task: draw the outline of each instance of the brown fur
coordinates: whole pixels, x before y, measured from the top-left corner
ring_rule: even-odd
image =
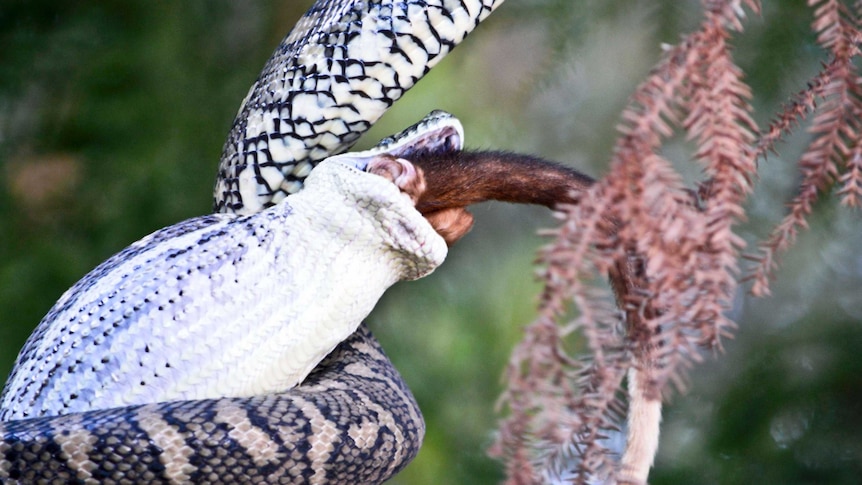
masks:
[[[572,194],[580,191],[593,184],[593,179],[573,169],[532,156],[498,151],[464,151],[427,154],[416,154],[408,159],[423,170],[428,188],[419,198],[417,208],[423,215],[447,208],[461,207],[489,200],[519,203],[537,204],[552,208],[559,203],[572,201]]]
[[[408,188],[402,180],[412,179],[412,171],[404,166],[404,160],[389,156],[376,157],[368,169],[393,181],[415,201],[417,208],[429,221],[450,246],[469,231],[473,223],[473,217],[465,208],[469,205],[490,200],[543,205],[553,209],[557,204],[574,201],[573,196],[593,183],[592,179],[570,168],[532,156],[498,151],[453,151],[440,153],[414,153],[409,156],[409,160],[415,168],[417,178]]]

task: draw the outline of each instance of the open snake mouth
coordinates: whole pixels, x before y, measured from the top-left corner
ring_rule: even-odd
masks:
[[[369,165],[375,162],[379,164],[373,171],[390,179],[403,189],[396,179],[403,180],[409,176],[401,174],[402,171],[411,172],[410,178],[415,178],[416,174],[412,166],[408,169],[402,167],[407,160],[447,155],[462,151],[464,138],[462,124],[453,114],[436,109],[414,124],[398,133],[382,139],[377,145],[365,151],[344,153],[330,158],[363,171],[372,171]],[[410,196],[415,201],[419,194],[415,193]],[[382,163],[381,159],[387,159],[391,162]],[[424,181],[420,190],[424,192]]]
[[[418,155],[428,155],[459,151],[463,149],[464,132],[461,123],[453,114],[440,110],[435,110],[430,113],[413,125],[394,135],[385,138],[372,148],[366,151],[353,153],[353,156],[361,157],[381,155],[389,155],[393,157],[409,159]]]

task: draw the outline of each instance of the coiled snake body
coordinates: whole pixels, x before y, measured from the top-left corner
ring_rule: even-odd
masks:
[[[424,239],[408,226],[400,240],[384,221],[403,223],[404,217],[383,214],[406,205],[396,188],[381,178],[368,186],[391,193],[378,199],[356,198],[365,188],[339,186],[340,181],[371,174],[337,175],[356,168],[335,160],[301,193],[302,183],[322,159],[346,150],[381,114],[503,1],[502,0],[318,0],[279,46],[244,101],[225,145],[214,194],[216,212],[232,213],[193,219],[146,237],[97,268],[64,295],[24,347],[3,396],[0,414],[0,480],[25,483],[375,483],[394,475],[416,455],[425,427],[413,397],[364,325],[350,335],[384,289],[398,279],[419,277],[441,262],[446,248],[436,234]],[[273,378],[255,378],[249,386],[238,385],[238,375],[273,375],[259,363],[267,360],[265,342],[248,336],[255,325],[274,326],[319,297],[323,302],[359,301],[364,304],[307,317],[318,323],[347,316],[348,329],[309,353],[315,354]],[[314,265],[311,253],[331,255],[346,244],[352,248],[356,238],[340,239],[355,221],[382,223],[377,229],[357,228],[354,235],[374,234],[377,240],[365,247],[387,245],[387,254],[350,253]],[[253,365],[231,369],[230,355],[219,356],[220,341],[241,341],[247,354],[262,353]],[[322,266],[365,276],[333,288],[324,285],[337,277],[318,270]],[[100,392],[98,381],[132,378],[119,392]],[[177,345],[191,352],[172,361],[154,344]],[[203,377],[185,372],[183,366],[198,360],[211,367]],[[292,301],[279,300],[283,284],[297,284],[308,291],[287,291]],[[347,336],[303,381],[307,369]],[[217,394],[225,382],[237,384],[225,398]],[[350,258],[364,263],[349,271],[340,264]],[[314,246],[332,236],[339,242],[330,248]],[[148,325],[156,321],[166,322],[160,335]],[[397,248],[403,239],[423,247]],[[146,404],[151,394],[169,402]],[[273,348],[291,343],[287,341],[269,342]],[[394,262],[380,271],[380,260]],[[297,222],[317,213],[316,221]],[[201,348],[189,342],[209,342]]]

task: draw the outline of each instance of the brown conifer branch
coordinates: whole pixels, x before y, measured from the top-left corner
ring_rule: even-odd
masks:
[[[757,158],[765,157],[768,152],[774,152],[776,144],[785,136],[793,132],[793,130],[817,108],[817,103],[825,98],[825,89],[831,82],[837,61],[833,60],[823,65],[820,71],[807,82],[806,88],[796,93],[790,101],[786,103],[780,113],[775,117],[766,130],[762,132],[757,142]]]
[[[514,411],[504,423],[497,449],[517,460],[517,444],[511,435],[529,428],[548,450],[531,464],[533,480],[539,481],[543,470],[580,484],[615,471],[601,437],[618,423],[621,407],[617,397],[624,374],[634,364],[644,374],[646,396],[658,400],[669,379],[680,384],[680,369],[699,359],[699,345],[716,342],[730,325],[721,317],[733,288],[736,250],[741,245],[722,218],[738,218],[742,213],[739,207],[750,183],[752,127],[745,98],[749,93],[729,55],[727,29],[741,29],[737,15],[742,4],[757,7],[755,2],[712,2],[702,29],[666,51],[662,61],[634,93],[619,125],[620,134],[609,173],[566,211],[567,221],[556,233],[556,241],[544,251],[546,290],[543,294],[542,317],[528,329],[527,343],[516,349],[509,367],[509,386],[503,398]],[[658,154],[664,140],[683,127],[701,140],[699,153],[714,181],[707,218],[693,207],[676,170]],[[592,357],[578,368],[560,353],[559,337],[548,323],[561,316],[568,300],[582,312],[574,322],[563,325],[565,332],[576,328],[584,334]],[[610,296],[595,286],[597,275],[612,273],[621,306],[625,311],[625,331],[610,307]],[[533,379],[563,385],[573,369],[580,375],[570,393],[537,384]],[[558,466],[571,458],[577,465],[567,475]],[[515,414],[536,409],[524,402],[534,402],[541,412],[532,416]],[[720,128],[709,127],[720,116]],[[645,263],[644,271],[632,269]]]
[[[862,206],[862,140],[857,139],[851,153],[847,158],[846,165],[846,171],[838,178],[842,186],[837,195],[842,196],[841,201],[843,205],[856,208]]]
[[[838,0],[808,0],[815,9],[814,31],[832,58],[777,116],[759,140],[749,101],[751,92],[733,58],[729,41],[732,31],[741,31],[745,8],[759,13],[759,2],[752,0],[704,0],[704,19],[699,29],[665,51],[663,58],[633,94],[622,114],[609,173],[563,211],[566,219],[542,254],[545,286],[539,319],[529,327],[524,342],[515,350],[508,369],[508,387],[500,401],[512,411],[505,420],[495,449],[509,460],[509,484],[535,483],[555,477],[577,484],[608,477],[628,484],[646,481],[644,470],[618,469],[611,460],[603,436],[618,424],[622,408],[619,396],[624,373],[633,371],[643,398],[656,404],[670,382],[682,389],[686,368],[700,360],[703,347],[718,347],[736,325],[724,315],[735,295],[743,240],[734,233],[734,226],[745,217],[744,203],[756,174],[756,160],[812,113],[812,140],[799,161],[803,181],[786,217],[762,246],[753,291],[759,295],[768,292],[768,275],[776,266],[776,254],[790,246],[821,193],[838,183],[843,205],[862,205],[862,79],[854,66],[862,39],[857,18]],[[703,166],[704,179],[699,186],[700,201],[693,201],[674,167],[659,154],[666,139],[681,130],[696,144],[694,158]],[[572,330],[583,334],[591,358],[578,361],[566,354],[562,342]],[[597,280],[609,273],[622,318],[612,310],[613,296]],[[569,303],[581,311],[573,322],[561,322]],[[854,7],[862,14],[861,0]]]
[[[511,414],[501,425],[502,432],[493,451],[510,456],[509,461],[523,462],[526,455],[514,437],[528,429],[537,439],[529,465],[521,468],[531,470],[532,481],[524,481],[524,472],[517,477],[510,474],[508,483],[537,483],[542,481],[542,473],[553,473],[574,456],[579,464],[581,477],[600,470],[606,474],[613,469],[614,461],[595,444],[603,431],[613,425],[610,415],[617,419],[613,409],[620,410],[613,390],[619,388],[623,373],[607,373],[607,369],[618,369],[619,362],[609,362],[608,358],[615,359],[615,349],[622,348],[621,336],[603,324],[616,325],[618,321],[611,296],[580,280],[585,276],[605,273],[607,269],[590,268],[587,274],[582,269],[564,263],[572,258],[580,258],[584,261],[602,261],[606,259],[592,254],[598,249],[592,244],[610,231],[600,212],[584,213],[576,219],[570,218],[558,231],[556,241],[542,252],[549,263],[544,275],[548,289],[542,303],[542,316],[527,329],[525,340],[516,348],[507,371],[508,388],[502,399],[510,408]],[[562,349],[561,342],[565,335],[582,326],[595,360],[583,361],[572,359]],[[559,327],[553,320],[561,315],[568,297],[580,303],[581,318],[568,325]],[[573,211],[590,210],[585,204],[566,208]],[[539,408],[542,413],[529,412]]]
[[[742,29],[743,8],[760,11],[756,0],[704,0],[705,16],[700,28],[666,51],[661,61],[635,91],[622,115],[609,174],[563,211],[567,219],[543,253],[545,289],[539,319],[527,329],[525,341],[514,352],[508,370],[508,387],[500,401],[511,410],[494,449],[509,460],[509,483],[536,483],[555,476],[576,484],[614,475],[627,483],[644,482],[646,474],[618,475],[602,437],[617,425],[621,413],[620,388],[625,372],[636,368],[645,398],[657,402],[670,381],[682,388],[685,368],[700,360],[703,347],[720,346],[721,338],[729,336],[735,325],[724,314],[733,300],[737,282],[739,252],[745,244],[732,230],[745,216],[743,205],[756,173],[756,160],[810,113],[817,113],[811,125],[815,136],[799,163],[803,172],[802,190],[760,259],[763,268],[773,268],[775,252],[786,247],[804,224],[818,193],[838,180],[843,203],[856,206],[862,201],[861,84],[852,64],[860,37],[855,20],[837,0],[811,1],[817,7],[814,25],[820,42],[834,54],[831,60],[779,115],[759,141],[748,100],[752,95],[732,57],[729,33]],[[701,204],[693,202],[672,165],[659,155],[666,139],[681,129],[697,146],[694,156],[704,167],[705,180],[700,186]],[[591,358],[579,361],[568,356],[562,344],[572,330],[583,333]],[[610,272],[623,319],[613,312],[611,294],[597,282],[600,276]],[[573,322],[559,322],[572,302],[581,313]]]
[[[819,43],[831,53],[833,60],[823,68],[829,81],[819,94],[825,99],[809,130],[813,138],[798,162],[802,177],[797,193],[789,205],[789,212],[772,232],[765,242],[759,245],[760,254],[752,257],[757,263],[747,278],[753,280],[752,293],[759,296],[769,294],[769,282],[777,266],[777,255],[785,251],[795,242],[799,229],[808,227],[807,220],[816,201],[839,180],[843,184],[839,192],[845,204],[854,206],[857,202],[858,186],[861,182],[856,154],[859,150],[860,122],[862,115],[862,91],[860,85],[861,80],[853,61],[860,54],[858,44],[862,38],[857,21],[845,6],[837,0],[809,0],[809,5],[815,6],[815,19],[812,25]]]
[[[755,156],[752,146],[757,128],[750,115],[752,109],[747,101],[751,95],[749,87],[743,83],[741,70],[733,63],[727,40],[729,35],[719,22],[708,20],[702,34],[704,47],[711,46],[696,82],[702,85],[692,96],[690,114],[685,123],[689,136],[697,140],[698,148],[695,157],[703,164],[708,183],[708,190],[702,192],[704,230],[701,243],[692,254],[694,264],[686,269],[698,289],[697,296],[688,308],[680,308],[691,312],[691,328],[682,330],[688,335],[700,335],[698,344],[711,346],[720,344],[720,336],[728,334],[735,324],[722,315],[730,305],[736,285],[738,254],[744,243],[733,231],[733,226],[744,217],[743,203],[750,190],[756,170]]]

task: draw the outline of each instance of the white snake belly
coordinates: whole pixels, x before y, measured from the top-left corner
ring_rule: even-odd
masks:
[[[399,280],[423,277],[443,261],[447,252],[445,243],[391,182],[340,163],[338,156],[326,162],[308,178],[305,189],[269,209],[250,216],[214,215],[189,220],[147,236],[93,270],[61,298],[26,343],[0,401],[0,421],[168,401],[254,396],[284,391],[296,385],[339,343],[353,333],[388,287]]]

